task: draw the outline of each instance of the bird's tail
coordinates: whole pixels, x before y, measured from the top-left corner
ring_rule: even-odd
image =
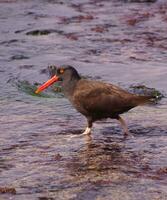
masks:
[[[156,102],[156,97],[154,96],[136,96],[136,98],[134,98],[134,104],[137,106],[147,104],[152,104]]]

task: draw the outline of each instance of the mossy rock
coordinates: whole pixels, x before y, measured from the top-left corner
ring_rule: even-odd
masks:
[[[41,84],[36,83],[33,85],[31,84],[27,81],[18,81],[16,85],[17,85],[18,89],[23,92],[32,96],[37,96],[46,98],[50,98],[50,96],[44,93],[42,93],[36,94],[35,92],[37,88],[38,84],[39,85]]]
[[[150,88],[144,85],[133,85],[129,87],[130,92],[141,95],[151,96],[153,97],[155,102],[159,101],[160,100],[164,97],[165,97],[161,92],[154,88]]]

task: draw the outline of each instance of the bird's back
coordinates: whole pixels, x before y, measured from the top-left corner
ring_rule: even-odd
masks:
[[[79,80],[75,88],[71,101],[75,108],[84,115],[87,116],[92,115],[95,119],[99,119],[108,117],[113,118],[117,118],[118,115],[127,111],[134,107],[147,101],[149,97],[144,97],[133,94],[130,93],[117,86],[111,84],[105,83],[99,81],[95,81],[83,79]]]

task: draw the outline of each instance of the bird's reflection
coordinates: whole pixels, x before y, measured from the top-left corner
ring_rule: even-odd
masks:
[[[82,136],[83,142],[83,144],[81,148],[74,154],[72,158],[68,164],[68,168],[75,174],[88,174],[93,171],[95,172],[99,172],[107,169],[110,170],[114,170],[119,167],[122,162],[122,165],[125,159],[123,153],[123,149],[124,145],[123,141],[122,136],[115,141],[112,137],[107,137],[99,136],[97,137],[95,133],[92,135],[86,135]]]
[[[89,177],[95,175],[99,175],[97,176],[103,177],[103,175],[107,175],[109,173],[121,176],[125,176],[130,174],[136,177],[139,175],[144,173],[144,169],[149,168],[147,163],[143,160],[143,156],[138,149],[134,147],[136,139],[135,141],[130,138],[124,138],[120,131],[113,131],[113,133],[109,132],[108,128],[100,132],[95,132],[91,135],[82,135],[78,140],[78,145],[80,146],[77,151],[74,152],[68,161],[67,165],[70,172],[73,176]]]
[[[89,145],[92,144],[92,135],[91,134],[87,134],[87,136],[86,134],[84,138],[85,140],[85,144],[88,145],[88,149],[89,147]]]

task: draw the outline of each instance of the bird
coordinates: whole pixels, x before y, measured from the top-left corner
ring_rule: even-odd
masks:
[[[134,94],[127,91],[113,84],[95,80],[91,80],[83,78],[79,75],[78,71],[73,67],[69,65],[63,65],[56,69],[56,74],[50,79],[38,88],[35,92],[37,94],[51,85],[57,81],[61,82],[62,91],[77,111],[86,117],[87,121],[87,126],[82,135],[90,135],[93,124],[95,121],[109,118],[118,120],[124,131],[124,136],[128,136],[129,134],[128,128],[124,119],[120,115],[128,111],[137,106],[145,104],[151,102],[152,96],[146,96]]]

